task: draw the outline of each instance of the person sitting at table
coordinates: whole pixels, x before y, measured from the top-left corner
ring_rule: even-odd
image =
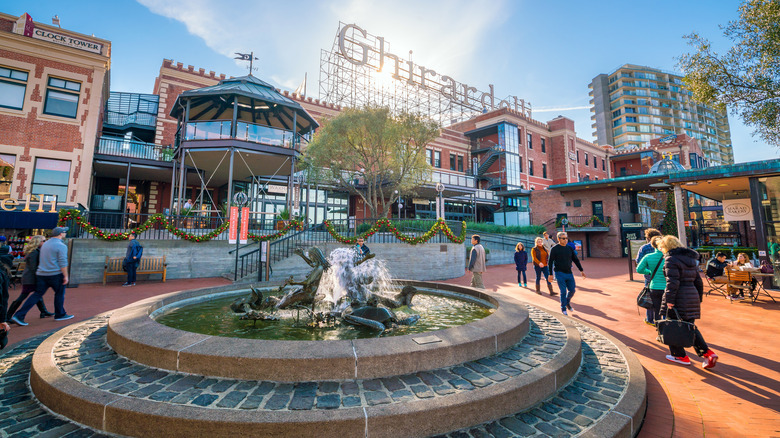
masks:
[[[750,261],[748,255],[745,253],[739,253],[736,260],[731,263],[731,267],[736,268],[742,271],[746,271],[755,270],[755,268]],[[750,291],[754,291],[757,285],[757,281],[755,278],[751,278]],[[739,297],[744,298],[744,292],[740,291]]]
[[[726,254],[722,252],[718,252],[714,258],[708,262],[706,272],[706,276],[715,283],[725,284],[728,283],[728,278],[725,273],[725,269],[729,264],[726,260]]]

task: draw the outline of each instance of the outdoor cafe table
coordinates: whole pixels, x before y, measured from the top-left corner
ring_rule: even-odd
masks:
[[[757,300],[761,292],[762,292],[771,298],[773,302],[777,302],[776,301],[763,286],[763,279],[775,276],[771,273],[763,273],[757,270],[749,270],[752,279],[755,279],[757,284],[755,290],[751,294],[751,299],[753,304]]]

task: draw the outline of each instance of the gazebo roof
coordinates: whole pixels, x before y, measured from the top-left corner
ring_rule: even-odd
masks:
[[[184,91],[178,96],[170,115],[177,118],[181,115],[185,107],[184,101],[190,101],[190,119],[198,121],[224,119],[228,113],[232,118],[232,99],[226,99],[226,95],[239,97],[238,106],[238,119],[248,121],[255,121],[275,127],[292,130],[293,115],[297,112],[297,133],[305,133],[313,130],[320,126],[300,104],[278,92],[273,86],[262,80],[251,75],[221,80],[217,85],[208,87]]]

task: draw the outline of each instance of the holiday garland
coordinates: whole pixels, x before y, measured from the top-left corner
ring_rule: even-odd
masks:
[[[589,220],[584,223],[579,225],[570,223],[566,226],[580,229],[578,228],[583,228],[593,224],[597,223],[603,227],[609,227],[611,223],[611,218],[609,218],[605,221],[601,220],[599,217],[594,215]],[[562,227],[562,217],[556,221],[556,228]]]
[[[358,238],[366,239],[367,238],[384,228],[393,234],[397,238],[403,242],[413,245],[427,242],[439,231],[443,232],[448,239],[455,243],[464,243],[466,232],[466,222],[462,223],[463,227],[459,236],[455,236],[452,231],[443,219],[439,219],[427,232],[420,236],[412,236],[401,233],[393,223],[388,219],[379,219],[372,227],[360,235],[351,237],[344,237],[337,232],[331,222],[327,220],[323,221],[327,230],[338,242],[346,244],[352,244],[356,243]]]
[[[80,226],[89,233],[98,238],[109,241],[116,241],[127,240],[132,232],[141,233],[151,228],[157,223],[174,235],[184,240],[195,242],[203,242],[208,241],[218,236],[229,228],[229,221],[225,220],[222,224],[212,231],[206,234],[201,235],[197,235],[184,231],[173,225],[170,219],[162,214],[156,214],[149,217],[145,222],[141,224],[133,230],[124,232],[108,233],[86,221],[80,211],[73,209],[60,211],[58,224],[63,225],[71,220]],[[284,235],[292,228],[302,229],[302,223],[296,220],[292,220],[287,223],[284,228],[272,234],[266,235],[257,235],[249,233],[248,237],[255,241],[268,241],[276,239]]]

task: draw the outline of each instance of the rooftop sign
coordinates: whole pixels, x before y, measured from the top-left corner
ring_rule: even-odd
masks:
[[[17,33],[37,39],[86,51],[97,54],[101,54],[103,48],[102,44],[58,32],[40,28],[36,28],[31,16],[25,13],[17,22]]]

